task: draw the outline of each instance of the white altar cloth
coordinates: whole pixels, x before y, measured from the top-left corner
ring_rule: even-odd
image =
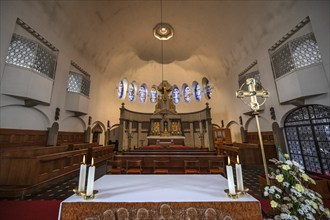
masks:
[[[106,175],[96,181],[94,187],[98,192],[93,200],[85,200],[80,196],[74,195],[63,201],[60,207],[59,220],[84,219],[105,218],[110,212],[119,216],[125,212],[130,219],[145,219],[138,217],[140,210],[149,213],[149,219],[161,219],[162,208],[170,207],[171,211],[166,213],[171,213],[173,219],[178,220],[185,219],[184,214],[193,209],[200,218],[206,218],[201,216],[207,215],[207,211],[213,211],[217,217],[210,219],[244,219],[253,220],[262,219],[261,209],[259,201],[248,194],[240,196],[238,199],[229,199],[224,191],[228,187],[227,180],[220,175]]]
[[[229,199],[226,195],[224,191],[228,187],[227,180],[220,175],[105,175],[96,181],[94,187],[99,192],[95,195],[95,199],[86,201],[80,196],[74,195],[63,201],[64,203],[67,202],[208,202],[227,201],[231,202],[244,201],[259,201],[247,194],[236,199]]]

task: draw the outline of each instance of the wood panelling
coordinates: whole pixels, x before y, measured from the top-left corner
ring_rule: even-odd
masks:
[[[60,145],[72,144],[83,143],[85,142],[85,137],[84,132],[69,132],[59,131],[58,133],[58,137],[57,144]]]
[[[45,146],[47,141],[47,137],[48,131],[36,130],[10,129],[0,128],[0,148],[4,148],[22,146]]]
[[[227,145],[231,145],[232,143],[232,141],[231,132],[229,128],[213,128],[214,141],[215,145],[225,144]]]
[[[221,143],[216,145],[215,146],[217,150],[217,154],[230,156],[231,160],[235,163],[237,155],[239,155],[240,161],[242,164],[249,165],[258,165],[263,164],[261,153],[261,150],[259,142],[258,133],[256,132],[248,132],[248,137],[249,143],[234,143],[231,145],[226,145]],[[263,140],[264,146],[264,150],[267,162],[270,164],[269,159],[273,158],[277,158],[277,154],[276,147],[274,143],[274,139],[273,134],[270,130],[265,132],[261,132]]]
[[[274,144],[274,139],[273,132],[271,131],[264,131],[266,132],[261,132],[262,139],[264,144]],[[247,133],[248,137],[248,143],[251,143],[260,144],[259,139],[258,132],[249,132]]]
[[[233,146],[231,146],[223,145],[218,147],[218,152],[223,155],[227,155],[230,156],[231,160],[236,163],[236,158],[238,154],[240,159],[241,164],[246,165],[258,165],[263,164],[261,153],[260,145],[256,144],[238,143],[233,143]],[[273,158],[277,158],[277,156],[276,149],[274,145],[264,145],[264,149],[267,162],[268,164],[269,162],[270,164],[269,159]]]
[[[95,146],[95,144],[90,144],[84,143],[82,144],[73,144],[64,146],[42,147],[33,147],[21,149],[2,149],[0,161],[0,196],[19,196],[25,192],[27,188],[32,192],[40,185],[79,171],[80,164],[84,155],[86,155],[87,163],[90,164],[92,155],[95,159],[95,164],[97,164],[105,161],[113,156],[113,145],[105,146]],[[11,189],[10,195],[6,194],[8,187]]]
[[[224,160],[224,156],[220,155],[116,155],[115,158],[117,160],[122,160],[122,164],[126,164],[126,160],[141,160],[142,162],[142,169],[153,169],[153,161],[156,160],[165,160],[169,161],[168,164],[168,168],[171,169],[184,169],[184,161],[187,160],[198,160],[200,163],[200,168],[203,169],[208,169],[209,165],[209,160]]]

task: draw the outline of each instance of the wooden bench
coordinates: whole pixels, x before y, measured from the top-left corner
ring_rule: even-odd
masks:
[[[0,169],[0,196],[21,196],[28,191],[32,192],[39,188],[44,186],[49,183],[69,175],[76,175],[79,170],[80,164],[84,155],[86,155],[87,161],[85,162],[90,163],[92,157],[94,157],[95,164],[103,162],[113,156],[113,145],[105,146],[95,146],[95,144],[88,144],[84,143],[79,145],[44,147],[35,147],[20,149],[14,149],[4,150],[1,152]],[[8,191],[9,188],[13,190]]]
[[[201,170],[203,170],[207,171],[209,168],[209,160],[222,160],[227,159],[226,156],[220,155],[116,155],[115,158],[117,160],[121,160],[123,164],[125,164],[127,160],[141,160],[142,162],[142,169],[145,170],[150,170],[150,173],[153,169],[155,160],[164,160],[169,161],[168,164],[168,169],[177,169],[184,170],[184,161],[187,160],[199,160],[200,162],[200,166]]]

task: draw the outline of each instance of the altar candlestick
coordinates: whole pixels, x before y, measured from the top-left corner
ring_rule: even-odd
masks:
[[[78,192],[82,192],[85,191],[86,176],[86,172],[87,166],[85,162],[85,154],[83,157],[83,160],[80,167],[80,172],[79,179]]]
[[[242,191],[244,191],[243,178],[242,172],[242,168],[239,160],[239,156],[237,154],[237,162],[235,166],[236,168],[236,174],[237,186],[237,190]]]
[[[230,164],[230,158],[228,155],[228,166],[227,164],[226,168],[228,183],[229,192],[231,195],[235,195],[236,193],[234,181],[234,179],[232,167]]]
[[[91,165],[89,168],[88,174],[87,187],[86,196],[91,196],[93,193],[94,185],[95,169],[94,163],[94,159],[92,156]]]

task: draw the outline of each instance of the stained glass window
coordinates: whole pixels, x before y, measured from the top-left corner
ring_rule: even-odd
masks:
[[[139,99],[141,103],[145,103],[147,98],[147,92],[148,94],[147,89],[147,88],[145,84],[142,84],[139,89],[138,94]]]
[[[120,80],[118,87],[118,98],[123,99],[124,93],[124,81],[122,80]]]
[[[158,95],[157,92],[157,87],[154,85],[153,85],[150,91],[149,95],[150,101],[152,104],[156,104]]]
[[[320,174],[330,175],[330,107],[319,105],[309,105],[296,109],[288,115],[285,121],[285,132],[289,151],[291,158],[305,167],[308,172]]]
[[[204,91],[204,95],[207,100],[211,99],[212,92],[212,88],[210,83],[208,79],[205,76],[202,80],[203,89]]]
[[[136,89],[136,84],[133,80],[132,84],[131,82],[128,89],[128,98],[130,102],[131,100],[131,102],[135,100],[135,95],[137,87]]]
[[[183,87],[183,93],[184,99],[186,103],[190,103],[192,94],[190,88],[187,84],[183,84],[182,89]]]
[[[179,88],[175,85],[173,87],[172,94],[173,102],[176,106],[180,101],[180,92]]]
[[[194,94],[195,98],[197,101],[201,101],[202,95],[201,87],[200,84],[195,81],[193,83]]]

